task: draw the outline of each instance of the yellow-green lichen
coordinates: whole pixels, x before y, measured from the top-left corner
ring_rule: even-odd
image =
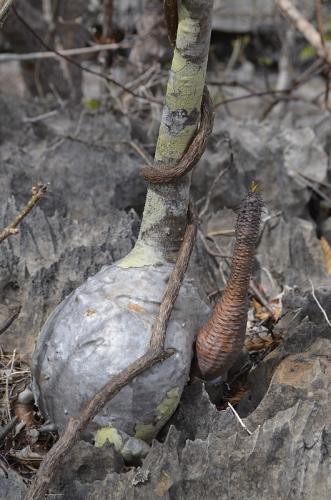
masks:
[[[135,425],[135,435],[134,437],[138,438],[146,442],[150,442],[153,438],[155,438],[158,432],[158,431],[157,427],[153,424],[146,424],[140,423]]]
[[[205,65],[196,64],[186,59],[175,49],[170,77],[167,90],[165,114],[175,113],[180,109],[185,111],[188,117],[193,110],[200,110],[205,74]],[[181,157],[196,130],[197,120],[193,123],[188,123],[175,135],[173,129],[169,130],[168,124],[162,122],[160,126],[158,139],[155,156],[156,161],[165,161],[170,157],[175,161]],[[191,86],[194,81],[194,87]]]
[[[182,3],[179,8],[178,17],[178,30],[177,34],[176,45],[181,48],[185,49],[188,45],[195,44],[198,38],[200,31],[200,24],[198,19],[194,19],[191,17],[189,12]]]
[[[143,242],[138,241],[132,250],[122,259],[116,263],[117,266],[124,269],[137,267],[152,266],[156,266],[161,265],[164,261],[161,256],[156,250],[156,249],[143,243]]]
[[[174,388],[167,392],[165,399],[159,404],[156,410],[156,414],[158,415],[158,422],[161,423],[161,426],[170,418],[176,409],[179,403],[180,395],[179,388]]]
[[[179,388],[174,388],[166,393],[166,397],[164,399],[157,407],[155,411],[156,417],[154,423],[150,423],[146,424],[142,423],[137,424],[135,428],[135,437],[136,437],[145,441],[148,442],[155,438],[159,431],[173,414],[177,407],[179,403],[180,399],[180,393]]]
[[[113,427],[105,427],[100,429],[96,432],[95,439],[95,446],[98,447],[102,447],[107,441],[111,444],[113,444],[116,450],[119,451],[122,449],[123,445],[123,441],[121,436],[117,430]]]

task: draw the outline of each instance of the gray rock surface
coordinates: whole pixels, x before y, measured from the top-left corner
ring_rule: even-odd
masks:
[[[86,484],[76,480],[65,486],[61,493],[64,499],[143,499],[151,500],[160,497],[168,499],[194,499],[223,500],[244,498],[264,500],[282,498],[311,500],[316,498],[326,500],[331,486],[330,467],[330,394],[331,367],[329,354],[331,346],[329,328],[310,293],[303,294],[298,290],[292,290],[284,297],[285,315],[279,328],[288,328],[284,333],[284,342],[260,364],[250,382],[252,412],[244,421],[252,435],[248,434],[241,426],[230,410],[218,412],[210,402],[206,393],[200,383],[187,387],[184,393],[180,407],[171,421],[172,425],[164,443],[154,442],[151,451],[140,468],[132,470],[125,474],[109,474],[102,481]],[[315,291],[329,317],[331,316],[330,288]]]
[[[68,455],[63,459],[54,479],[52,482],[52,491],[62,490],[67,484],[71,482],[73,477],[77,477],[77,479],[83,483],[91,483],[95,481],[103,480],[110,471],[117,473],[121,471],[124,465],[122,457],[116,452],[113,446],[107,443],[101,448],[97,448],[87,442],[79,441],[72,449]]]
[[[259,281],[270,297],[276,296],[285,285],[292,287],[296,286],[303,290],[311,289],[310,279],[316,287],[330,282],[330,277],[327,273],[326,266],[320,242],[317,237],[316,232],[316,227],[312,222],[298,218],[292,217],[285,220],[281,217],[268,220],[265,226],[257,252],[257,257],[260,267]]]
[[[8,468],[6,474],[0,466],[0,500],[23,500],[27,488],[26,487],[21,476],[11,469]]]
[[[18,202],[23,204],[26,200],[30,186],[38,181],[51,183],[49,193],[44,203],[44,209],[49,216],[57,210],[62,215],[70,214],[72,218],[88,217],[94,214],[107,215],[112,205],[119,209],[137,208],[142,209],[144,202],[146,187],[144,181],[138,174],[142,159],[131,146],[130,123],[128,118],[109,104],[101,103],[99,109],[92,111],[87,107],[72,108],[65,110],[58,110],[58,113],[47,120],[41,120],[34,123],[26,122],[27,118],[32,118],[50,110],[54,104],[46,102],[29,106],[19,102],[14,105],[10,102],[11,114],[14,118],[15,136],[11,133],[9,123],[3,127],[7,134],[11,134],[12,141],[7,141],[2,144],[0,155],[0,181],[4,193],[14,194]],[[5,101],[2,106],[7,106]],[[82,197],[85,202],[81,203]]]
[[[295,129],[287,129],[276,123],[264,123],[227,119],[226,121],[216,120],[213,133],[206,152],[193,174],[193,192],[197,198],[202,198],[211,187],[214,179],[223,168],[229,167],[219,183],[213,188],[210,207],[215,211],[223,207],[234,208],[238,207],[245,194],[245,187],[253,180],[261,183],[264,201],[269,210],[282,210],[287,216],[308,217],[307,205],[311,197],[305,177],[312,178],[319,182],[325,181],[327,176],[328,162],[327,156],[313,129],[307,127]],[[233,154],[233,163],[230,162]]]
[[[213,30],[235,33],[252,32],[258,30],[264,30],[273,28],[278,12],[274,1],[270,0],[214,0]],[[116,15],[117,22],[122,26],[127,27],[132,30],[140,15],[144,12],[144,8],[154,6],[160,4],[159,0],[124,0],[119,3]],[[313,2],[310,0],[303,0],[295,2],[306,15],[310,17],[313,11]]]
[[[94,274],[104,265],[109,264],[127,254],[132,247],[138,232],[139,220],[132,207],[139,209],[143,206],[146,187],[138,172],[141,161],[128,143],[130,139],[130,125],[127,118],[103,104],[95,113],[86,108],[62,110],[47,120],[34,123],[24,121],[26,117],[37,116],[52,107],[52,103],[47,101],[27,104],[23,101],[1,98],[0,107],[3,111],[0,129],[0,181],[2,196],[0,207],[0,228],[5,227],[29,199],[31,186],[41,180],[50,184],[48,193],[38,206],[20,226],[19,234],[2,243],[0,257],[0,322],[8,318],[12,309],[19,305],[23,306],[19,317],[1,338],[1,345],[7,349],[18,349],[26,353],[32,353],[36,336],[47,317],[59,302],[90,275]]]
[[[138,228],[138,220],[134,211],[127,213],[113,209],[111,217],[101,216],[96,218],[82,219],[78,222],[73,219],[60,217],[57,212],[50,217],[46,216],[41,203],[20,226],[19,234],[2,243],[0,257],[0,317],[2,322],[9,317],[12,309],[20,304],[23,308],[17,319],[1,338],[1,344],[7,349],[18,349],[25,353],[32,353],[36,337],[48,316],[63,298],[102,267],[126,255],[134,243]],[[10,199],[6,205],[0,207],[0,226],[9,221],[18,208],[14,200]]]

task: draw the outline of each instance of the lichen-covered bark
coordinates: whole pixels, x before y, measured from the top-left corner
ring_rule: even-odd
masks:
[[[212,0],[183,0],[178,2],[178,28],[176,44],[167,90],[155,156],[155,166],[165,168],[178,162],[188,146],[196,130],[199,120],[201,103],[205,78],[209,47],[211,27]],[[165,258],[170,261],[176,256],[186,225],[186,217],[189,198],[190,180],[190,174],[184,178],[167,185],[154,184],[149,186],[146,201],[140,233],[136,248],[130,256],[124,261],[123,266],[137,265],[140,260],[138,254],[152,253],[156,260]],[[140,265],[147,264],[146,259]]]

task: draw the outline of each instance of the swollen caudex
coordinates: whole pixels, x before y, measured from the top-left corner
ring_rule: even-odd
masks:
[[[44,416],[54,422],[59,430],[63,431],[69,416],[77,414],[80,409],[109,379],[145,353],[149,345],[151,331],[172,266],[164,263],[163,265],[124,269],[117,265],[108,266],[89,279],[62,302],[47,321],[39,338],[34,357],[34,387],[38,404]],[[207,317],[209,309],[201,300],[196,288],[190,281],[185,280],[182,286],[168,326],[165,347],[173,347],[176,351],[170,358],[156,365],[138,377],[109,402],[98,415],[91,426],[90,432],[105,427],[112,427],[149,442],[158,432],[177,407],[182,390],[188,380],[194,336],[198,328]],[[188,307],[192,312],[187,315]]]

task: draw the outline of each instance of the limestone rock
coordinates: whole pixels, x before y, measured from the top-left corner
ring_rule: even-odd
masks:
[[[136,214],[132,211],[127,214],[113,209],[111,218],[101,216],[97,219],[81,220],[79,224],[72,219],[60,217],[56,212],[52,217],[47,217],[41,206],[33,210],[21,225],[19,233],[2,243],[0,257],[0,317],[2,322],[10,316],[10,312],[15,306],[22,305],[21,314],[1,338],[1,344],[6,349],[18,349],[24,353],[29,353],[33,351],[36,337],[48,316],[64,297],[70,293],[90,275],[98,271],[102,266],[110,263],[126,255],[134,243],[138,227]],[[0,208],[0,225],[4,226],[11,218],[18,208],[14,200],[10,199],[8,205]]]
[[[87,442],[79,441],[75,445],[70,452],[62,461],[57,471],[51,486],[53,491],[62,490],[66,484],[71,483],[73,476],[83,483],[90,483],[102,480],[111,472],[120,472],[124,465],[121,456],[115,450],[113,446],[108,443],[101,448],[97,448]]]
[[[315,179],[319,182],[327,179],[328,158],[314,130],[308,127],[295,129],[285,129],[277,123],[259,123],[252,121],[246,121],[227,119],[226,123],[218,119],[215,123],[214,130],[206,152],[193,173],[193,192],[197,199],[204,197],[212,185],[214,179],[223,168],[228,167],[228,171],[223,175],[222,180],[213,189],[211,196],[210,211],[216,211],[224,207],[236,209],[245,195],[245,190],[252,180],[259,182],[262,188],[264,201],[269,210],[281,210],[289,217],[295,216],[305,218],[309,217],[307,205],[311,197],[305,177]]]
[[[87,498],[117,500],[131,499],[151,500],[156,498],[197,500],[201,498],[224,500],[241,498],[266,500],[276,498],[284,498],[309,500],[313,498],[328,499],[331,483],[329,471],[330,461],[330,386],[331,376],[329,328],[311,295],[292,290],[284,297],[285,316],[279,328],[289,328],[284,333],[284,342],[272,353],[276,361],[272,362],[266,358],[260,365],[273,365],[272,369],[262,370],[251,382],[252,396],[263,374],[267,377],[262,401],[255,400],[256,405],[245,422],[252,435],[248,434],[241,426],[230,410],[218,412],[210,402],[201,384],[195,384],[185,390],[181,404],[171,422],[177,427],[171,426],[164,443],[154,442],[150,452],[140,468],[132,470],[126,474],[109,474],[101,481],[88,484],[75,480],[62,491],[64,498],[80,499]],[[331,315],[330,288],[316,291],[327,314]]]
[[[7,474],[0,466],[0,500],[23,500],[26,492],[26,486],[23,481],[22,477],[15,472],[11,469],[7,468]]]

